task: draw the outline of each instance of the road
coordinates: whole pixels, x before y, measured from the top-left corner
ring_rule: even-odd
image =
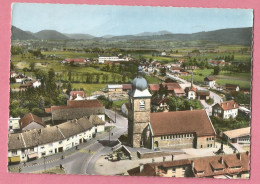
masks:
[[[202,105],[209,115],[213,114],[212,113],[212,106],[216,104],[217,103],[223,102],[222,101],[222,97],[215,93],[211,91],[210,92],[210,99],[211,97],[214,101],[215,102],[211,105],[209,105],[204,101],[206,100],[200,100]],[[191,85],[191,83],[185,80],[175,76],[169,73],[167,73],[167,76],[171,78],[181,82],[181,84],[180,84],[183,89],[187,88],[185,87],[190,87]],[[194,85],[194,87],[195,87],[199,90],[209,90],[205,88],[197,85]]]
[[[43,171],[60,165],[60,163],[64,167],[66,174],[96,174],[93,167],[95,163],[101,155],[107,154],[111,151],[111,147],[115,145],[116,141],[122,134],[127,133],[128,123],[128,119],[118,114],[117,113],[115,117],[115,112],[111,110],[106,109],[104,113],[114,121],[116,117],[116,123],[114,123],[115,127],[110,131],[110,141],[109,138],[109,133],[107,132],[99,135],[88,142],[84,144],[79,146],[79,150],[75,150],[75,147],[65,152],[46,157],[44,165],[44,159],[39,159],[33,162],[26,163],[26,167],[22,167],[21,173],[30,173],[39,171]],[[62,155],[64,155],[64,159],[60,159]],[[16,167],[12,166],[10,167]]]

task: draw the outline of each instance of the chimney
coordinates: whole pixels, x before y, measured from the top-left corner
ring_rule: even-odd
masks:
[[[241,159],[241,154],[239,153],[238,152],[237,157],[240,161]]]
[[[142,172],[144,168],[144,164],[140,163],[139,169],[140,167],[140,174]]]
[[[233,106],[235,109],[235,104]]]
[[[223,157],[220,158],[220,163],[223,164],[224,164]]]
[[[194,161],[191,161],[191,168],[193,172],[194,169]]]

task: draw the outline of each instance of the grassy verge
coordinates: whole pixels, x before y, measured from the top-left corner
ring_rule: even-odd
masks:
[[[52,168],[45,170],[47,171],[39,171],[33,173],[42,174],[66,174],[64,168],[60,169],[60,168],[61,167],[57,166]]]
[[[121,107],[123,104],[128,102],[128,99],[123,100],[113,101],[113,103],[112,107],[115,108],[121,108]]]

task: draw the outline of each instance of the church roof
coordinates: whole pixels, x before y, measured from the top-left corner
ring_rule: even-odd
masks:
[[[213,136],[216,134],[213,126],[205,110],[190,110],[188,111],[177,111],[167,112],[151,113],[150,116],[150,122],[154,135],[154,136],[169,135],[173,134],[192,133],[196,133],[197,136]]]

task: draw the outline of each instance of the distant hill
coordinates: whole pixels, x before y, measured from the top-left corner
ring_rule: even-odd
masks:
[[[165,34],[161,35],[143,36],[126,35],[124,36],[117,36],[107,39],[110,40],[157,40],[178,41],[192,41],[201,40],[217,42],[225,44],[234,44],[251,45],[252,41],[252,30],[251,26],[246,28],[236,28],[224,29],[213,31],[203,32],[188,34]]]
[[[121,36],[105,35],[101,37],[97,37],[87,34],[63,34],[57,31],[53,30],[43,30],[36,33],[32,33],[28,31],[27,32],[13,26],[12,27],[12,40],[18,39],[21,40],[33,39],[54,40],[64,40],[77,39],[75,40],[81,39],[85,40],[106,41],[116,41],[139,40],[155,40],[178,41],[196,41],[201,40],[221,43],[224,44],[233,44],[252,45],[252,27],[242,28],[235,28],[216,30],[215,31],[201,32],[189,34],[174,34],[170,32],[166,31],[152,32],[145,32],[135,35],[125,35]]]
[[[67,36],[55,30],[43,30],[41,31],[40,31],[36,33],[34,33],[34,37],[35,36],[40,39],[45,40],[67,40],[72,39]]]
[[[167,31],[160,31],[158,32],[145,32],[134,35],[137,36],[150,36],[159,35],[172,34],[171,32]]]
[[[72,39],[81,40],[81,39],[84,40],[91,39],[95,37],[95,36],[88,34],[68,34],[64,33],[64,35]]]
[[[14,26],[12,26],[11,29],[11,39],[14,40],[26,40],[37,39],[34,35],[28,32],[22,30]]]

